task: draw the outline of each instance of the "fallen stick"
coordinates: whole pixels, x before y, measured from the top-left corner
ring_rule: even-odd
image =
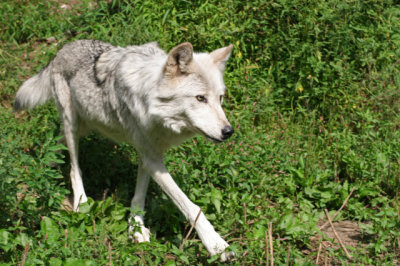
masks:
[[[67,246],[68,240],[68,230],[67,227],[64,231],[65,241],[64,248],[67,248],[68,244]]]
[[[268,231],[265,231],[265,239],[266,247],[265,245],[266,257],[266,266],[269,266],[269,251],[268,236]]]
[[[108,240],[108,246],[109,260],[109,265],[112,266],[112,253],[111,240]]]
[[[290,262],[290,256],[291,248],[290,244],[288,248],[287,261],[286,266],[289,266]]]
[[[349,199],[356,188],[354,186],[353,188],[347,197],[338,211],[333,215],[332,220],[336,219],[335,218],[345,206],[346,206]],[[320,228],[320,230],[324,230],[329,224],[329,221],[325,222]]]
[[[243,203],[244,215],[244,221],[247,226],[247,212],[246,203]]]
[[[27,256],[29,249],[29,241],[25,246],[25,247],[21,263],[21,264],[19,265],[24,266],[27,258]]]
[[[318,264],[319,262],[320,255],[322,248],[322,241],[319,245],[318,253],[317,254],[316,263],[314,264]]]
[[[350,254],[348,252],[341,239],[335,229],[332,222],[327,209],[324,209],[326,215],[329,223],[333,231],[341,246],[345,253],[347,258],[350,260],[352,260],[352,258]]]
[[[103,191],[102,201],[104,204],[108,191],[110,190],[107,188]]]
[[[274,266],[274,262],[273,247],[272,230],[272,223],[271,221],[268,225],[269,239],[270,252],[271,258],[271,266]]]
[[[179,250],[182,250],[185,243],[189,237],[193,229],[196,224],[201,213],[201,209],[200,209],[192,225],[184,239],[179,247]]]

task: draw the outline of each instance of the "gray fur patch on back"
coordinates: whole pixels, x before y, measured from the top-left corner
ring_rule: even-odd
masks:
[[[125,57],[126,49],[118,47],[114,48],[109,51],[102,54],[100,56],[97,60],[95,67],[95,72],[96,78],[98,83],[103,84],[106,79],[107,75],[109,75],[114,72],[114,71],[123,58]]]
[[[113,75],[115,70],[121,62],[128,56],[132,53],[138,56],[153,56],[158,54],[161,55],[166,55],[158,46],[158,42],[152,42],[143,45],[137,46],[129,46],[125,48],[119,47],[115,47],[110,50],[103,53],[98,57],[95,66],[95,76],[98,83],[100,84],[104,83],[108,75]]]

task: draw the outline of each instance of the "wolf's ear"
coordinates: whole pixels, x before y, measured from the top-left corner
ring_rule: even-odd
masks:
[[[225,67],[225,65],[230,56],[233,46],[231,43],[229,46],[217,49],[210,53],[210,56],[213,58],[214,62],[215,63],[216,63],[221,71],[224,71]]]
[[[191,43],[187,42],[185,42],[173,48],[169,53],[165,69],[166,74],[172,76],[174,76],[181,73],[188,73],[190,69],[189,68],[193,58],[193,48]]]

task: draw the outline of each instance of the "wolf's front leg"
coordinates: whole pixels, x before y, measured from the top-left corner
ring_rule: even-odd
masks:
[[[141,164],[139,164],[137,180],[134,197],[132,198],[131,205],[132,212],[136,209],[143,211],[145,204],[145,199],[149,182],[149,176],[143,168]],[[150,242],[150,233],[149,229],[145,227],[144,222],[143,216],[133,213],[129,219],[129,233],[130,237],[137,242]],[[140,227],[140,231],[135,231],[135,227],[132,222],[136,222]],[[133,231],[134,233],[132,237]]]
[[[161,159],[158,162],[150,161],[145,162],[145,167],[156,182],[163,190],[168,195],[190,223],[193,224],[200,210],[200,208],[192,202],[189,199],[176,184],[168,172]],[[203,213],[201,212],[199,217],[195,225],[195,228],[203,244],[211,255],[221,254],[221,260],[225,261],[230,259],[234,256],[234,252],[225,252],[225,249],[229,246],[214,229]]]

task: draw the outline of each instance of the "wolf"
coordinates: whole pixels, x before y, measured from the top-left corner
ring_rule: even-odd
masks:
[[[51,99],[55,102],[61,118],[65,142],[69,150],[71,167],[70,176],[74,198],[73,207],[75,211],[79,211],[79,204],[87,201],[78,160],[78,148],[79,138],[93,130],[98,132],[116,142],[127,142],[135,146],[140,158],[135,193],[131,201],[131,208],[144,210],[146,193],[151,176],[195,228],[203,244],[211,255],[221,254],[221,261],[230,260],[235,253],[225,251],[228,245],[215,230],[197,205],[190,201],[174,181],[163,162],[163,158],[167,149],[184,141],[198,133],[216,143],[226,140],[234,133],[234,129],[228,121],[222,107],[225,92],[224,77],[224,69],[233,47],[232,45],[217,49],[209,53],[194,53],[192,44],[187,42],[179,44],[168,53],[161,49],[156,42],[135,46],[119,47],[97,40],[79,40],[64,45],[52,61],[37,74],[24,82],[17,92],[14,106],[14,110],[30,109]],[[145,227],[143,216],[132,214],[132,218],[140,227],[140,232],[134,232],[133,238],[138,242],[150,241],[150,231]]]

